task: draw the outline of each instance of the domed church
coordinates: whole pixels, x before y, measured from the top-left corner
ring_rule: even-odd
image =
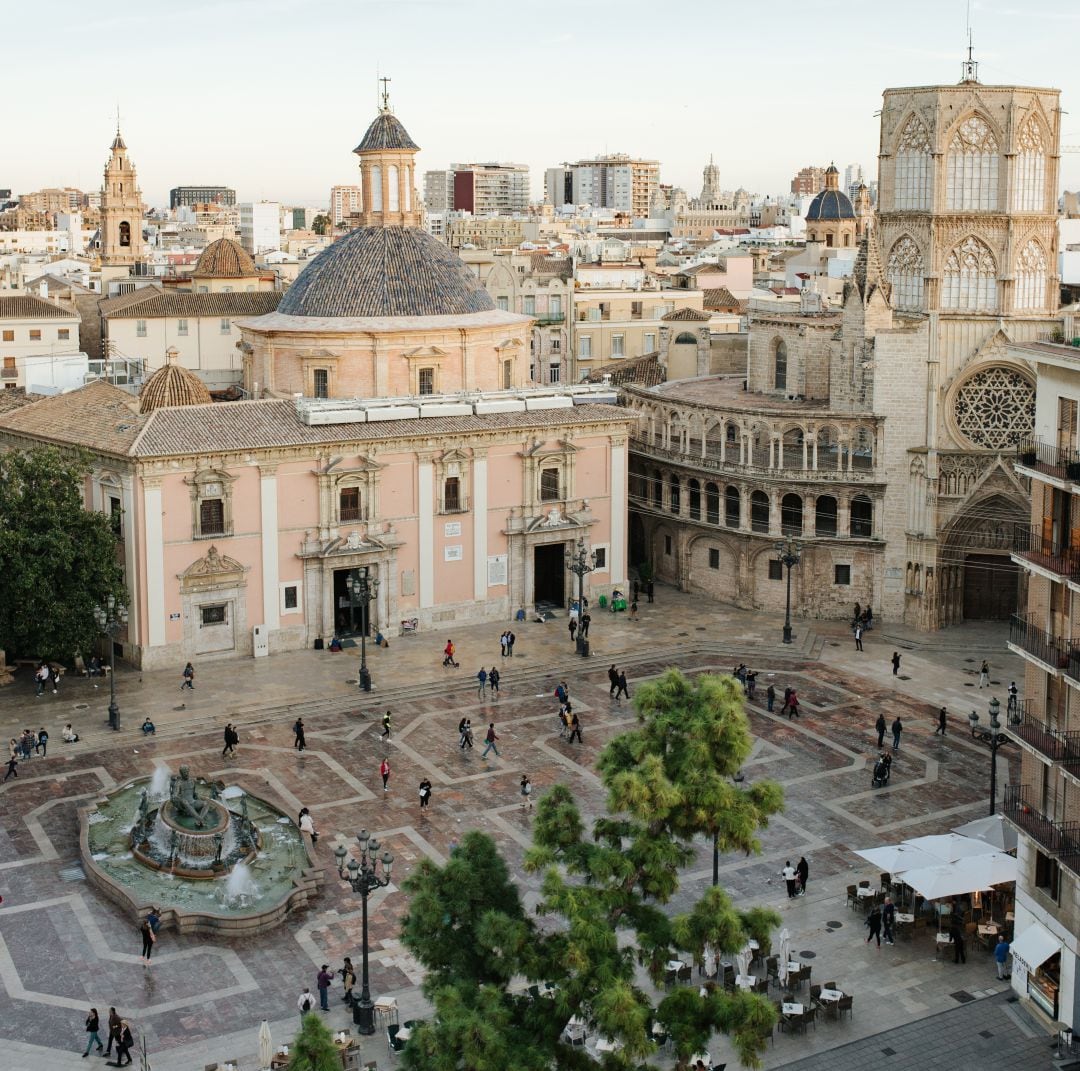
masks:
[[[853,205],[847,194],[839,188],[839,173],[834,163],[830,165],[825,174],[826,187],[813,198],[806,215],[806,240],[821,242],[828,248],[855,247],[857,234],[857,216]]]

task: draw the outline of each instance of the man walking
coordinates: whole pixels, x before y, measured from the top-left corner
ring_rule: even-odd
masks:
[[[471,721],[467,718],[462,718],[459,723],[458,730],[460,739],[458,745],[463,752],[467,746],[471,750],[473,746],[471,728]]]
[[[117,1012],[115,1007],[110,1007],[107,1023],[108,1027],[108,1036],[104,1055],[107,1060],[114,1042],[119,1042],[120,1037],[121,1019]]]
[[[391,734],[391,711],[387,710],[382,719],[383,731],[381,735],[382,738],[388,740]]]
[[[498,758],[499,752],[496,743],[498,736],[495,731],[494,723],[489,723],[489,727],[485,736],[485,747],[481,757],[486,758],[489,751],[493,750]]]
[[[488,673],[488,683],[492,693],[497,698],[499,694],[499,687],[501,676],[497,667],[493,666]]]
[[[614,698],[618,687],[618,672],[615,665],[613,663],[609,669],[607,675],[610,683],[609,694],[609,698]]]
[[[984,659],[981,665],[978,684],[978,688],[981,689],[985,687],[989,687],[989,673],[990,669],[988,661]]]
[[[231,723],[227,723],[224,732],[224,745],[222,753],[222,757],[230,756],[235,754],[235,745],[238,741],[238,737]]]
[[[620,670],[618,676],[617,682],[616,701],[619,701],[620,694],[629,699],[628,686],[625,671]]]
[[[942,736],[946,735],[947,715],[947,708],[943,706],[939,711],[938,718],[938,726],[934,734],[936,736],[939,732]]]
[[[654,585],[652,579],[646,582],[646,588],[647,602],[651,605],[654,601]]]
[[[1018,690],[1015,681],[1011,681],[1008,689],[1007,708],[1007,713],[1011,714],[1017,710],[1018,704]]]
[[[442,664],[444,667],[451,666],[458,667],[458,663],[454,660],[455,646],[449,638],[444,649],[444,659]]]
[[[384,793],[388,791],[388,782],[391,771],[391,768],[388,759],[384,757],[379,768],[379,772],[383,783]]]
[[[421,813],[425,811],[429,803],[432,788],[430,780],[425,777],[419,784],[419,793]]]
[[[807,861],[803,855],[796,866],[796,870],[798,875],[798,886],[800,894],[805,894],[808,881],[808,875],[809,869]]]
[[[572,615],[568,623],[568,630],[570,634],[570,637],[572,644],[575,640],[575,636],[578,625],[577,618]]]
[[[481,667],[476,676],[478,683],[478,698],[483,698],[486,693],[487,679],[488,676],[485,668]]]
[[[901,662],[901,657],[897,651],[894,651],[891,659],[893,676],[898,676]]]
[[[879,950],[881,946],[881,931],[882,914],[881,909],[875,904],[867,918],[865,924],[869,930],[869,934],[865,942],[869,944],[871,940],[875,940]]]
[[[785,881],[787,889],[788,898],[795,898],[797,894],[797,872],[788,859],[780,874]]]
[[[315,1002],[314,995],[310,994],[310,987],[305,987],[297,1001],[297,1006],[302,1016],[307,1014],[314,1008]]]
[[[767,708],[768,712],[773,712],[776,693],[774,685],[770,683],[766,691]]]
[[[877,747],[879,751],[883,748],[884,735],[887,728],[886,718],[885,720],[883,713],[879,713],[875,726],[877,733]]]
[[[587,638],[589,634],[589,630],[591,622],[591,615],[586,611],[581,615],[580,628],[582,638]]]
[[[182,679],[181,690],[187,689],[193,690],[194,669],[192,662],[187,662],[182,674]]]
[[[294,748],[302,752],[306,749],[305,727],[302,719],[298,718],[294,724],[293,728],[294,736]]]
[[[320,1004],[320,1009],[324,1011],[329,1011],[328,996],[328,991],[333,979],[333,976],[329,969],[329,964],[323,964],[317,976],[317,987],[319,992]]]
[[[505,658],[508,653],[508,629],[500,635],[500,643],[501,657]]]
[[[884,931],[884,936],[886,944],[890,946],[894,944],[894,929],[896,914],[895,907],[889,896],[886,896],[882,910],[882,920]]]
[[[903,728],[901,720],[898,715],[892,723],[891,729],[893,740],[892,749],[897,752],[900,748],[900,739]]]
[[[35,754],[40,753],[42,757],[46,757],[49,735],[45,727],[41,727],[37,735],[35,746]]]
[[[1000,934],[994,950],[994,956],[996,967],[997,979],[1007,979],[1010,973],[1007,968],[1007,960],[1010,953],[1010,946],[1004,934]]]
[[[507,641],[508,657],[513,657],[513,651],[516,637],[512,630],[508,632]]]
[[[964,932],[962,925],[958,917],[954,913],[949,933],[952,944],[954,948],[954,964],[966,963],[966,956]]]
[[[575,712],[571,717],[570,727],[571,731],[569,737],[568,742],[572,743],[576,735],[578,743],[582,743],[581,726],[578,716]]]
[[[854,631],[855,649],[859,652],[863,652],[862,631],[862,624],[855,624]]]

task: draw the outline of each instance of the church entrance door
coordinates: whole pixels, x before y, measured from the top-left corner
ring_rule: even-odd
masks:
[[[349,569],[336,569],[333,573],[335,620],[334,632],[340,637],[349,636],[357,636],[363,631],[368,631],[365,617],[370,615],[370,610],[361,604],[353,605],[348,587],[348,579],[355,570]]]
[[[565,580],[566,576],[565,555],[565,545],[561,543],[534,546],[534,601],[537,607],[557,608],[565,606]]]
[[[970,554],[965,557],[963,600],[963,616],[965,620],[1007,620],[1017,609],[1018,585],[1018,566],[1005,556]]]

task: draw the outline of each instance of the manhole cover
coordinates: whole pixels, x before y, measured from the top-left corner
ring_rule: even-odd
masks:
[[[801,958],[808,960],[816,958],[816,953],[812,951],[801,951],[799,954]]]
[[[960,1003],[968,1003],[974,1001],[976,998],[969,992],[961,990],[949,994],[952,998]]]
[[[828,921],[825,925],[831,928],[836,929],[842,928],[843,923],[839,921]]]
[[[838,647],[841,645],[837,642],[830,642],[830,646],[833,647]]]
[[[881,1050],[882,1054],[887,1056],[891,1056],[896,1054],[896,1050],[894,1050],[890,1047],[886,1047]]]
[[[1002,682],[999,680],[992,680],[991,679],[990,684],[995,685],[1000,685]]]
[[[357,685],[359,682],[358,678],[353,678],[351,679],[346,679],[345,683],[352,685]]]
[[[689,633],[687,632],[682,632],[675,634],[679,637],[684,637],[689,635]]]
[[[65,868],[58,871],[59,877],[66,882],[81,881],[86,880],[86,876],[83,870],[80,866],[73,866],[75,867]]]
[[[73,709],[78,710],[84,710],[89,709],[89,704],[85,703],[80,703],[74,705]]]
[[[704,626],[697,626],[695,630],[698,631],[707,631],[706,627]]]
[[[965,664],[966,663],[973,663],[977,660],[974,658],[969,657],[969,658],[964,659]]]

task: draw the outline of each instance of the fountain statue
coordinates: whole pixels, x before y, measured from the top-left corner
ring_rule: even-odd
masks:
[[[196,828],[203,829],[211,809],[213,801],[200,801],[197,794],[196,783],[189,777],[189,769],[185,764],[179,767],[179,775],[173,778],[170,787],[170,803],[174,811],[180,815],[194,820]]]

